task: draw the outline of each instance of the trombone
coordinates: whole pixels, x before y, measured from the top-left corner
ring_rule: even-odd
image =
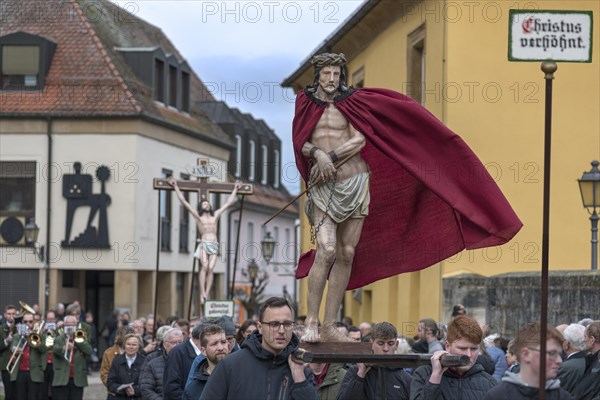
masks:
[[[9,360],[7,364],[6,369],[11,375],[18,364],[23,354],[25,348],[28,343],[28,335],[24,332],[19,334],[19,341],[13,351]]]
[[[36,349],[40,347],[42,343],[42,338],[41,333],[43,329],[44,325],[44,320],[40,320],[42,321],[37,322],[33,330],[27,337],[27,342],[31,348],[32,348]]]

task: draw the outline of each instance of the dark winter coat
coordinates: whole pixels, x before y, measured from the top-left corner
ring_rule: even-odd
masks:
[[[115,394],[116,396],[108,395],[109,400],[113,399],[126,398],[128,399],[141,398],[141,395],[139,383],[139,378],[141,371],[141,367],[144,360],[144,356],[138,353],[134,362],[129,368],[126,358],[126,354],[122,354],[114,358],[109,371],[108,380],[108,391]],[[122,385],[128,383],[133,383],[133,388],[135,392],[134,397],[127,396],[124,390],[117,391],[117,388]]]
[[[163,380],[163,395],[165,400],[181,400],[185,387],[189,372],[193,362],[197,355],[194,348],[190,342],[191,338],[171,349],[168,355],[165,368],[165,372]]]
[[[411,393],[410,400],[481,400],[486,392],[496,385],[497,383],[492,376],[485,372],[481,364],[475,363],[471,369],[461,376],[455,373],[449,369],[444,373],[440,384],[433,384],[429,382],[432,371],[432,366],[424,366],[417,368],[413,374],[411,385]]]
[[[484,400],[535,400],[539,398],[539,388],[528,386],[520,380],[517,374],[507,372],[504,376],[501,383],[486,393]],[[570,393],[560,387],[560,380],[549,380],[546,383],[545,400],[573,400],[574,398]]]
[[[242,345],[241,350],[228,356],[220,362],[212,373],[203,391],[200,399],[209,400],[231,400],[235,399],[246,400],[317,400],[317,393],[312,372],[308,367],[304,371],[307,380],[299,383],[294,383],[288,363],[288,356],[298,349],[299,339],[293,334],[290,343],[279,354],[273,354],[262,347],[262,335],[255,331]]]
[[[389,368],[385,367],[377,368],[371,368],[367,373],[364,378],[358,377],[358,366],[352,365],[347,372],[337,397],[338,400],[347,400],[362,399],[366,400],[387,399],[408,400],[410,395],[411,376],[401,368]]]
[[[154,356],[153,359],[148,362],[144,362],[140,376],[140,388],[143,400],[163,400],[163,378],[167,355],[165,352],[161,352],[158,356]]]

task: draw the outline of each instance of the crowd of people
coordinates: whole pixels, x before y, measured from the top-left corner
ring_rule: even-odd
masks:
[[[260,306],[259,314],[237,326],[230,317],[189,321],[173,317],[163,322],[150,316],[132,321],[129,314],[116,312],[105,322],[98,336],[91,313],[83,313],[77,302],[65,307],[58,306],[42,315],[35,308],[19,313],[14,305],[5,306],[0,327],[0,365],[6,400],[37,399],[82,399],[97,348],[97,336],[103,338],[108,346],[101,356],[100,376],[110,399],[255,399],[280,398],[304,400],[389,399],[423,400],[428,399],[459,400],[539,399],[541,335],[546,330],[545,399],[600,400],[600,322],[589,319],[563,325],[542,327],[538,321],[521,327],[514,338],[505,338],[467,315],[464,306],[456,305],[447,325],[425,317],[418,322],[415,337],[402,337],[394,325],[388,322],[354,324],[348,316],[336,324],[338,332],[351,340],[370,343],[371,352],[378,355],[412,353],[431,354],[431,364],[415,368],[402,368],[386,365],[323,363],[304,364],[292,354],[301,347],[300,338],[305,330],[303,317],[294,317],[292,307],[285,299],[273,297]],[[446,353],[468,356],[468,364],[456,367],[444,367],[444,357]]]

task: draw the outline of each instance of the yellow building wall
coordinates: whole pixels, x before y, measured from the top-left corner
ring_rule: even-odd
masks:
[[[508,272],[540,270],[541,257],[544,114],[544,81],[539,62],[520,63],[507,61],[508,9],[517,6],[541,9],[555,9],[564,3],[554,1],[500,2],[425,1],[412,4],[410,11],[368,44],[348,65],[349,84],[354,72],[364,67],[364,87],[383,87],[404,92],[407,79],[407,36],[424,23],[426,27],[425,106],[465,140],[483,162],[525,225],[512,242],[500,247],[464,252],[422,271],[400,275],[363,287],[362,304],[353,298],[353,290],[345,294],[345,315],[353,317],[354,323],[388,321],[394,323],[403,335],[416,335],[416,321],[425,317],[446,321],[449,317],[442,314],[442,277],[465,272],[471,272],[489,276]],[[589,169],[591,160],[600,158],[600,103],[598,48],[600,30],[596,27],[593,40],[595,60],[592,64],[560,63],[554,81],[550,240],[550,269],[590,269],[590,223],[582,205],[576,180]],[[568,10],[590,10],[600,16],[598,1],[573,1],[568,3]],[[303,251],[309,248],[309,225],[303,217],[301,230]],[[300,284],[300,314],[306,314],[306,278]]]

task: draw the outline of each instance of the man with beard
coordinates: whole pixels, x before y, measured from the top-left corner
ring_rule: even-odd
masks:
[[[200,204],[200,213],[186,200],[179,188],[176,180],[172,176],[167,181],[174,189],[179,200],[192,215],[196,221],[199,234],[201,239],[194,255],[199,261],[199,291],[201,304],[205,303],[211,290],[213,282],[213,272],[216,264],[219,247],[217,232],[219,218],[222,213],[235,202],[237,193],[241,185],[237,182],[230,196],[222,207],[214,211],[208,200],[203,198]]]
[[[520,370],[518,374],[508,372],[502,377],[502,382],[488,392],[483,399],[488,400],[503,400],[538,399],[540,390],[539,386],[540,380],[540,347],[542,326],[539,321],[527,324],[519,330],[514,344],[515,350],[520,366]],[[545,365],[546,376],[545,391],[545,398],[549,400],[571,400],[575,398],[560,386],[560,380],[556,378],[562,362],[562,346],[564,339],[561,333],[553,326],[547,325],[546,331],[547,335]]]
[[[481,364],[476,363],[480,344],[483,338],[483,333],[477,321],[467,316],[458,316],[449,322],[446,344],[447,351],[436,351],[431,358],[431,366],[423,366],[416,369],[413,374],[410,393],[410,400],[438,399],[443,400],[481,400],[486,392],[496,385],[494,378],[485,372]],[[470,360],[469,364],[461,367],[443,368],[440,362],[440,357],[447,353],[468,356]]]
[[[205,400],[222,399],[267,399],[284,398],[292,400],[317,400],[318,398],[311,370],[293,358],[292,354],[298,349],[300,339],[293,333],[294,321],[291,307],[285,298],[273,297],[262,304],[259,313],[258,331],[251,334],[243,343],[241,350],[230,355],[223,360],[212,374],[205,387],[200,398]]]
[[[184,400],[192,400],[199,399],[210,376],[217,364],[227,356],[228,352],[228,342],[223,328],[218,325],[211,324],[204,327],[200,336],[201,350],[205,357],[199,364],[192,379],[186,386],[183,397]]]
[[[311,239],[317,248],[301,255],[296,274],[297,278],[308,277],[306,332],[302,337],[302,341],[351,341],[336,331],[335,320],[346,290],[358,288],[387,277],[426,268],[461,251],[504,244],[514,236],[522,224],[482,163],[468,146],[425,108],[405,95],[386,89],[363,88],[357,89],[346,87],[346,59],[343,54],[325,53],[314,56],[311,62],[315,69],[313,85],[297,93],[292,136],[297,167],[307,186],[312,185],[307,194],[306,212],[311,224]],[[318,329],[318,316],[327,280],[328,284],[321,333]]]

